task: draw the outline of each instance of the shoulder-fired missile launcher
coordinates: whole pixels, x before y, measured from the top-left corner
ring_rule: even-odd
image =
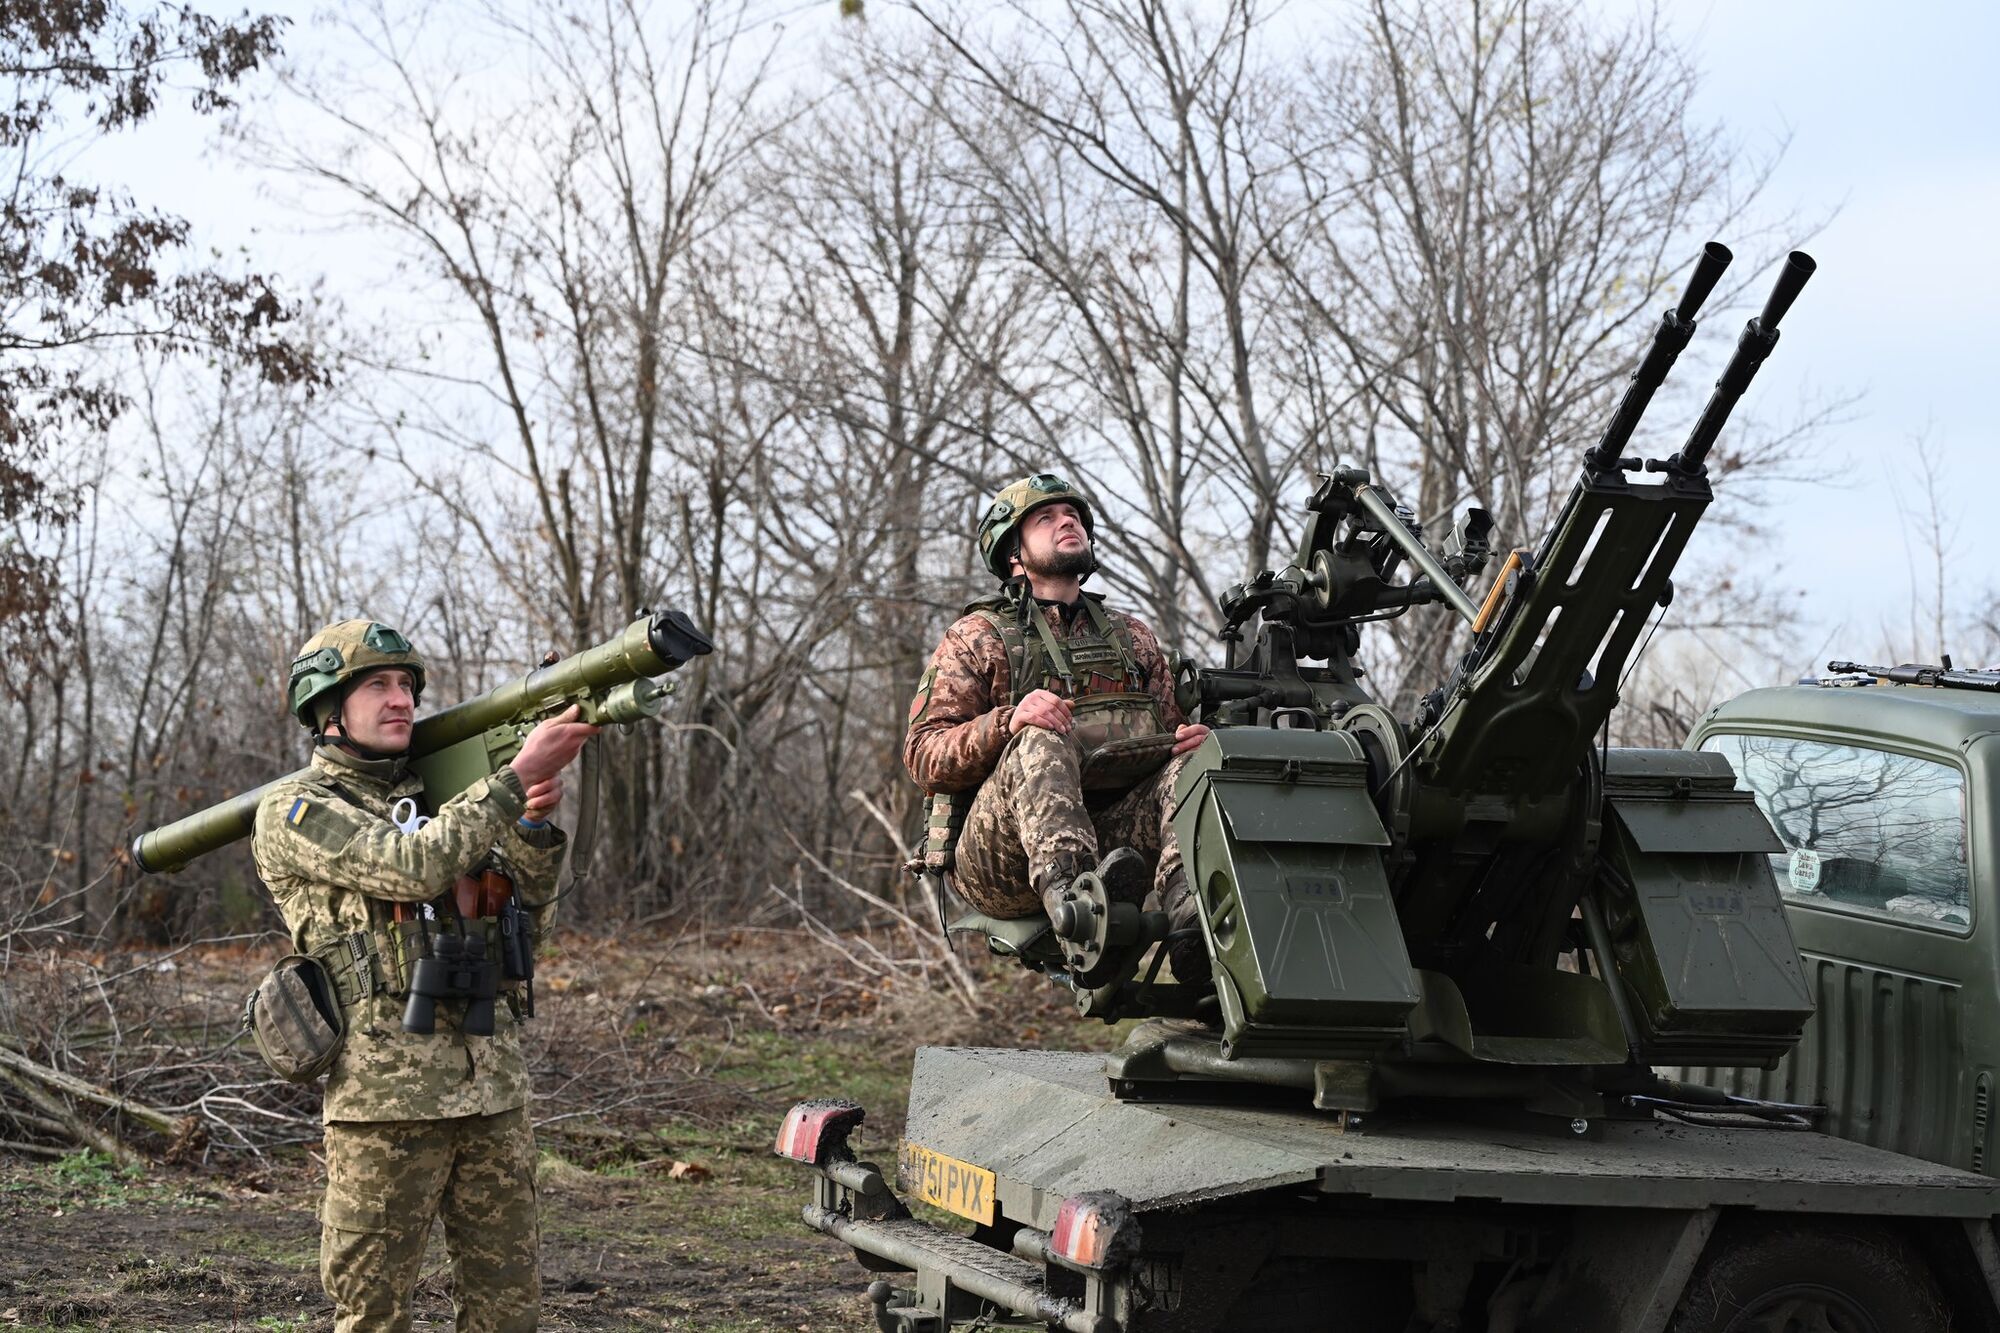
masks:
[[[1779,847],[1770,827],[1718,755],[1608,747],[1606,724],[1641,633],[1672,598],[1674,569],[1712,495],[1705,460],[1732,408],[1778,340],[1778,325],[1815,267],[1804,253],[1789,255],[1764,310],[1750,321],[1684,447],[1665,460],[1626,457],[1632,431],[1681,350],[1731,255],[1709,244],[1677,305],[1665,314],[1622,400],[1541,545],[1509,551],[1483,595],[1473,591],[1491,559],[1492,520],[1473,508],[1434,550],[1412,512],[1364,471],[1343,467],[1319,480],[1294,562],[1232,588],[1220,599],[1228,660],[1183,678],[1183,703],[1215,729],[1180,774],[1174,818],[1214,970],[1212,995],[1136,971],[1165,918],[1105,901],[1088,878],[1056,923],[979,921],[1000,949],[1058,977],[1079,959],[1121,949],[1129,960],[1116,982],[1078,995],[1081,1010],[1106,1018],[1150,1017],[1106,1063],[1113,1092],[1124,1098],[1215,1097],[1240,1084],[1301,1088],[1326,1110],[1361,1112],[1392,1098],[1484,1098],[1591,1121],[1622,1097],[1657,1104],[1701,1095],[1653,1077],[1651,1064],[1773,1066],[1792,1046],[1814,1008],[1765,854]],[[1354,662],[1364,624],[1439,601],[1463,618],[1471,640],[1447,679],[1406,716],[1371,697]]]
[[[677,670],[692,658],[712,652],[712,643],[683,612],[670,609],[641,615],[612,639],[564,658],[555,659],[492,690],[417,720],[411,732],[410,768],[424,782],[425,800],[432,810],[510,761],[533,726],[576,706],[581,722],[627,726],[658,717],[673,686],[653,679]],[[136,836],[130,850],[133,863],[142,873],[177,871],[196,858],[250,835],[266,784]]]

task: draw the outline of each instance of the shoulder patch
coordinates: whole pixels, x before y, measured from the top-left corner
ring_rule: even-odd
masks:
[[[308,795],[300,795],[293,800],[284,817],[284,825],[321,849],[337,853],[350,841],[356,831],[351,820]]]
[[[934,664],[925,670],[920,680],[917,692],[910,705],[908,725],[914,727],[923,721],[928,713],[933,690],[938,673],[938,667]]]

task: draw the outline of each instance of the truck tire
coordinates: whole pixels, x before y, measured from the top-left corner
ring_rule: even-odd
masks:
[[[1669,1333],[1946,1333],[1951,1320],[1927,1265],[1908,1243],[1888,1231],[1863,1225],[1801,1223],[1790,1226],[1763,1225],[1720,1231],[1692,1274]]]
[[[1237,1300],[1222,1328],[1228,1330],[1256,1330],[1260,1333],[1325,1333],[1336,1328],[1343,1333],[1402,1333],[1410,1321],[1409,1275],[1406,1267],[1369,1261],[1285,1257],[1271,1259],[1261,1266]]]

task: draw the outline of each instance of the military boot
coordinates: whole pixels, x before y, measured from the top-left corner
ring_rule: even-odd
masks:
[[[1161,907],[1168,914],[1170,930],[1166,947],[1168,958],[1174,977],[1178,982],[1194,986],[1207,986],[1211,980],[1211,961],[1200,923],[1200,902],[1188,882],[1185,867],[1176,867],[1161,890]]]
[[[1056,926],[1058,935],[1062,934],[1062,908],[1071,882],[1092,867],[1088,856],[1077,853],[1057,854],[1034,878],[1034,884],[1045,911]]]

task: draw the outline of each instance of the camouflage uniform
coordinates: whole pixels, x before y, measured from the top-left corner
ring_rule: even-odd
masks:
[[[1123,792],[1085,792],[1082,781],[1082,755],[1089,737],[1085,714],[1078,713],[1078,730],[1066,736],[1030,725],[1009,736],[1012,700],[1039,685],[1028,681],[1017,691],[1005,641],[989,616],[974,612],[953,623],[934,654],[910,708],[903,761],[917,783],[931,793],[975,790],[958,844],[954,885],[970,905],[989,916],[1018,919],[1041,910],[1039,891],[1051,876],[1095,863],[1101,849],[1128,845],[1155,866],[1154,880],[1163,891],[1182,862],[1168,815],[1178,758]],[[1134,617],[1106,609],[1103,614],[1129,638],[1132,663],[1144,692],[1151,695],[1163,729],[1172,732],[1186,721],[1174,699],[1170,667],[1150,629]],[[1073,606],[1041,603],[1034,608],[1058,642],[1091,636],[1089,610],[1081,600]]]
[[[337,1330],[408,1330],[411,1325],[411,1300],[433,1216],[442,1215],[458,1304],[458,1333],[499,1333],[536,1328],[539,1292],[537,1203],[534,1185],[536,1149],[525,1106],[488,1116],[327,1124],[328,1187],[324,1204],[321,1255],[323,1285],[339,1311]]]
[[[391,905],[428,903],[449,893],[457,877],[495,849],[512,874],[519,895],[545,929],[566,840],[560,829],[520,826],[526,796],[519,776],[506,767],[447,802],[422,829],[405,835],[389,819],[395,801],[423,790],[400,759],[363,760],[333,745],[314,751],[310,774],[276,783],[259,804],[252,852],[300,953],[318,953],[335,970],[348,1011],[349,1036],[327,1079],[325,1101],[328,1186],[323,1210],[322,1274],[340,1333],[408,1329],[410,1295],[434,1215],[442,1215],[453,1264],[459,1333],[533,1329],[539,1300],[533,1142],[527,1116],[528,1084],[516,1019],[508,1004],[496,1005],[493,1036],[469,1036],[461,1030],[465,1001],[440,1000],[433,1034],[403,1032],[401,983]],[[375,944],[364,963],[352,957],[356,940]],[[452,929],[448,910],[429,929]]]

